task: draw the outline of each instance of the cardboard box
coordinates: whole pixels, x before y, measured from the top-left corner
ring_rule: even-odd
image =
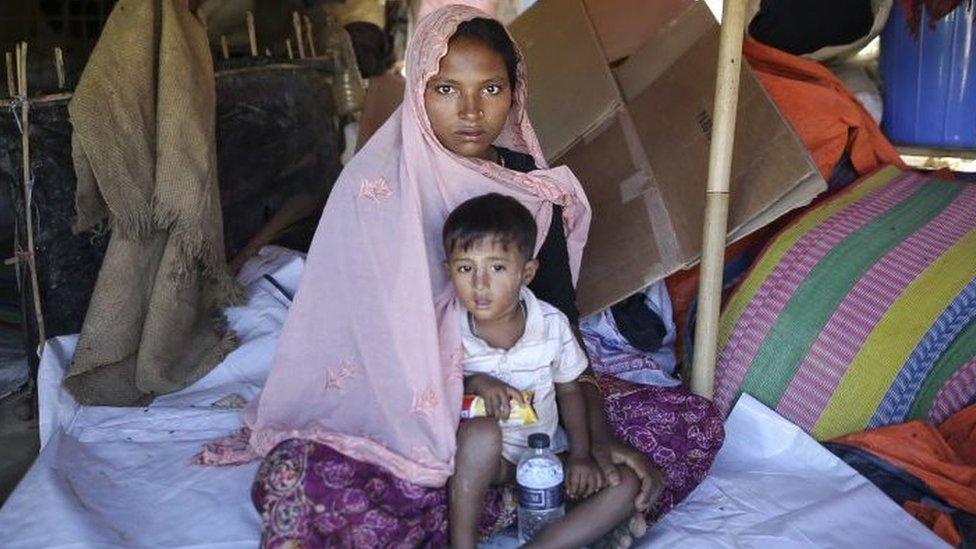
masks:
[[[639,49],[659,29],[673,20],[692,4],[695,0],[585,0],[584,4],[599,41],[606,60],[611,63],[630,56]]]
[[[595,312],[676,271],[695,264],[700,253],[719,34],[719,27],[704,2],[687,3],[679,13],[649,30],[634,21],[660,21],[675,10],[678,0],[640,3],[646,7],[636,7],[634,0],[569,0],[541,0],[510,25],[525,54],[529,76],[529,112],[547,157],[554,164],[568,164],[580,179],[593,206],[594,216],[578,287],[578,301],[582,314]],[[801,143],[746,65],[742,71],[732,169],[729,228],[730,241],[745,235],[790,210],[806,204],[827,187]],[[600,36],[614,38],[610,56],[602,50]],[[631,52],[628,58],[611,69],[610,61],[622,52]],[[634,50],[634,34],[644,42]]]

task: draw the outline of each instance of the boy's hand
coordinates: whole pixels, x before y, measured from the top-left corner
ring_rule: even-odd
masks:
[[[603,477],[594,459],[588,455],[576,456],[570,455],[566,464],[566,494],[571,499],[585,499],[599,491],[603,486]]]
[[[507,421],[511,412],[510,400],[514,400],[520,404],[525,404],[522,393],[504,382],[485,374],[476,374],[469,377],[466,381],[466,392],[482,397],[485,401],[485,408],[488,416]]]

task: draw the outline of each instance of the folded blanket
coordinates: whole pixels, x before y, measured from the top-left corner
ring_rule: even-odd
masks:
[[[962,408],[976,396],[976,184],[936,180],[917,173],[885,168],[808,212],[773,240],[725,307],[720,326],[720,354],[716,374],[716,404],[727,413],[740,393],[749,393],[821,440],[865,429],[922,417],[938,422]]]

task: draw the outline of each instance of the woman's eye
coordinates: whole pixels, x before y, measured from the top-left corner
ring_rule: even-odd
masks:
[[[491,84],[485,87],[485,91],[490,95],[498,95],[502,90],[501,86],[495,84]]]
[[[506,270],[506,266],[501,264],[497,264],[492,266],[492,270],[495,272],[501,272]]]
[[[443,95],[447,95],[453,92],[453,87],[449,85],[439,85],[435,87],[435,91],[439,94]]]
[[[471,267],[466,265],[462,265],[457,267],[457,272],[460,273],[467,273],[471,271]]]

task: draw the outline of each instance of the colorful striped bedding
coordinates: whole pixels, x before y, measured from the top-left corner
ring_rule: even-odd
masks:
[[[964,182],[943,181],[889,167],[878,171],[830,201],[808,212],[773,240],[727,304],[721,319],[715,402],[726,414],[742,392],[749,393],[820,440],[909,419],[924,418],[938,423],[976,398],[976,185]]]

